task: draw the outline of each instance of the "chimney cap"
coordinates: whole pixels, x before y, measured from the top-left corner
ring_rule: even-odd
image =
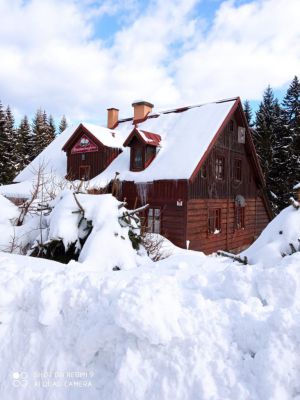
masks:
[[[107,111],[114,110],[118,111],[120,110],[114,107],[110,107],[112,108],[107,108]]]
[[[147,101],[141,100],[136,100],[138,101],[134,101],[132,104],[133,107],[139,105],[143,105],[147,106],[151,108],[155,107],[154,106],[153,104]]]

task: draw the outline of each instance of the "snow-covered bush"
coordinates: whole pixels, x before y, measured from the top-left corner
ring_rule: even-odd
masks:
[[[292,205],[283,210],[269,223],[255,242],[246,250],[240,255],[247,258],[250,264],[254,264],[260,262],[266,267],[273,266],[281,260],[285,256],[300,250],[300,207],[297,208],[297,203],[294,203],[294,206]]]
[[[38,235],[31,251],[31,255],[55,260],[68,263],[71,259],[97,266],[103,270],[110,270],[129,269],[137,266],[137,259],[141,254],[145,254],[141,246],[140,224],[139,219],[135,211],[128,211],[122,202],[117,201],[111,194],[94,195],[77,193],[65,188],[49,206],[50,211],[48,215],[43,217],[43,226],[42,233]]]

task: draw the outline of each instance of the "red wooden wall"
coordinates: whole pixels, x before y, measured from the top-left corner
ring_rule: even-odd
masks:
[[[193,181],[185,180],[156,181],[152,183],[138,184],[131,182],[122,182],[122,196],[126,198],[130,208],[148,203],[152,207],[161,207],[161,233],[178,246],[185,247],[188,239],[191,249],[203,251],[209,253],[219,250],[238,251],[252,243],[269,221],[270,217],[264,197],[262,183],[252,155],[249,139],[247,139],[245,144],[238,143],[238,126],[244,126],[244,121],[239,108],[234,116],[224,129],[219,138],[207,156],[206,161],[206,177],[203,177],[200,170]],[[235,229],[235,201],[237,194],[242,196],[246,199],[245,214],[245,227],[241,229]],[[208,234],[208,214],[210,208],[221,208],[221,232],[217,234]],[[223,181],[215,178],[215,161],[217,156],[223,156],[225,160],[225,175]],[[241,160],[242,169],[240,182],[235,179],[234,163],[235,158]],[[176,205],[179,198],[183,201],[182,206]],[[180,159],[180,148],[178,150]]]
[[[89,152],[85,153],[85,160],[82,160],[82,153],[71,154],[71,152],[67,152],[67,167],[68,175],[69,179],[80,179],[79,172],[80,166],[90,166],[90,179],[98,175],[116,158],[120,152],[120,150],[107,147],[101,146],[99,150],[95,152]]]

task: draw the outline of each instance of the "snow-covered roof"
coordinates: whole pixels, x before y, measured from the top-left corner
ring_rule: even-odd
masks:
[[[180,113],[178,110],[170,110],[155,114],[151,114],[151,117],[138,124],[139,131],[152,132],[161,136],[160,149],[152,162],[145,170],[137,172],[130,171],[130,149],[126,148],[101,174],[91,180],[91,185],[95,187],[104,185],[115,177],[115,172],[120,172],[119,179],[139,182],[145,182],[166,179],[189,179],[227,116],[237,100],[236,98],[226,101],[216,102],[184,108]],[[132,119],[128,119],[120,123],[115,130],[122,136],[128,136],[132,131]]]
[[[66,130],[56,137],[54,141],[46,148],[26,167],[18,174],[14,180],[14,182],[32,181],[32,180],[42,164],[44,172],[49,173],[55,176],[63,178],[67,173],[67,158],[65,153],[62,149],[65,144],[71,137],[81,124],[79,124],[68,127]],[[112,147],[122,147],[122,143],[124,142],[125,138],[115,131],[103,127],[88,123],[81,123],[88,131],[105,145]]]
[[[94,187],[106,185],[114,177],[116,172],[120,172],[119,179],[124,180],[132,180],[136,182],[145,182],[166,179],[186,179],[190,178],[218,131],[225,119],[236,102],[237,98],[225,100],[199,105],[164,111],[157,113],[151,113],[145,121],[138,124],[137,129],[144,139],[153,141],[153,137],[149,139],[149,134],[155,134],[156,139],[161,138],[159,143],[160,147],[154,160],[145,170],[137,172],[130,171],[130,148],[124,148],[122,153],[99,175],[92,179],[90,183]],[[50,173],[54,176],[64,178],[67,172],[67,157],[62,148],[81,124],[70,127],[56,137],[54,141],[22,171],[15,177],[14,182],[29,182],[28,188],[32,188],[32,181],[38,170],[40,165],[43,165],[45,173]],[[132,118],[128,118],[119,121],[118,127],[114,130],[87,123],[81,123],[86,129],[106,146],[122,148],[122,144],[134,128]],[[14,185],[8,188],[11,194],[18,194],[19,189],[25,190]],[[6,191],[3,186],[1,192]]]
[[[76,130],[80,128],[82,126],[104,145],[113,148],[122,148],[123,144],[123,138],[120,137],[114,130],[88,123],[83,123],[78,126]]]

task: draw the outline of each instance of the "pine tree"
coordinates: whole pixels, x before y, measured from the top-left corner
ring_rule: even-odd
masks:
[[[251,127],[253,126],[252,119],[252,112],[250,104],[251,103],[247,100],[246,99],[243,106],[244,110],[244,111],[247,121],[248,125]]]
[[[11,178],[11,172],[9,168],[10,154],[9,156],[8,150],[10,145],[9,142],[9,134],[7,124],[6,112],[4,111],[2,103],[0,101],[0,184],[6,184],[10,182]]]
[[[59,126],[59,133],[61,133],[66,129],[67,129],[68,126],[67,121],[65,115],[63,115]]]

